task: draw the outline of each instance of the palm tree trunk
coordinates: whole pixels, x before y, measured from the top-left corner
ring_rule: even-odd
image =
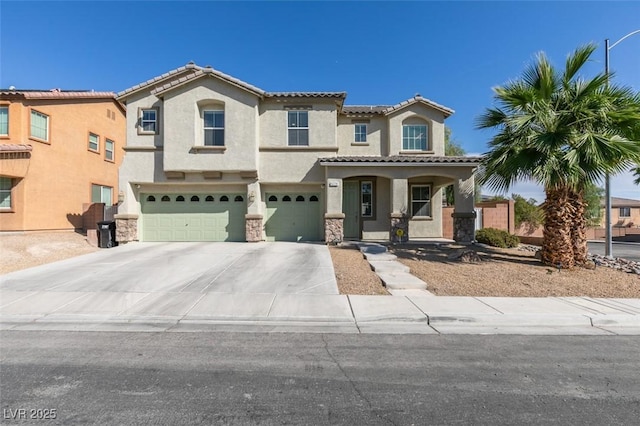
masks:
[[[572,268],[575,264],[571,234],[571,225],[573,214],[573,207],[569,201],[569,190],[562,187],[560,188],[546,188],[546,199],[542,207],[545,213],[541,259],[543,263],[557,267],[568,268]]]
[[[569,195],[569,199],[573,209],[573,215],[571,227],[571,237],[573,250],[574,260],[577,265],[583,265],[587,263],[588,248],[586,234],[587,221],[585,216],[586,206],[584,199],[584,195],[583,191],[571,191]]]

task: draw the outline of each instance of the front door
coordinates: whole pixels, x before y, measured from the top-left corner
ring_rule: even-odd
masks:
[[[359,181],[343,181],[343,211],[345,215],[344,224],[344,238],[353,238],[360,239],[359,207]]]

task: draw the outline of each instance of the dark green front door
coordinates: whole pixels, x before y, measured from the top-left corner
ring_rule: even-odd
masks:
[[[353,238],[360,239],[359,207],[359,181],[344,181],[343,186],[343,211],[345,215],[344,224],[344,238]]]

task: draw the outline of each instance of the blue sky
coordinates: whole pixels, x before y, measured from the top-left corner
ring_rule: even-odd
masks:
[[[493,104],[491,88],[518,77],[539,51],[544,51],[556,65],[562,65],[567,54],[583,43],[594,42],[600,46],[585,71],[587,77],[604,69],[604,38],[614,41],[640,27],[640,2],[481,2],[364,2],[249,2],[181,1],[41,2],[0,0],[0,87],[83,89],[120,91],[193,60],[200,65],[208,65],[268,91],[347,91],[347,104],[395,104],[418,93],[457,112],[446,121],[457,141],[470,153],[485,153],[492,132],[475,130],[475,118]],[[610,62],[615,82],[640,90],[640,34],[629,38],[611,50]],[[613,179],[613,196],[640,198],[640,190],[626,173]],[[534,185],[522,182],[511,191],[542,201],[542,192]]]

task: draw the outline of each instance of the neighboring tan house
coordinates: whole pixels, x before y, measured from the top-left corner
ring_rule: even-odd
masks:
[[[393,106],[346,106],[344,92],[268,92],[213,69],[190,63],[118,93],[118,99],[127,105],[127,128],[126,155],[120,170],[120,185],[125,195],[116,217],[118,241],[322,241],[333,243],[348,239],[407,239],[442,237],[442,199],[445,186],[454,183],[456,195],[455,239],[470,242],[474,237],[474,172],[481,159],[477,157],[444,157],[444,120],[454,112],[419,95]]]
[[[125,112],[123,104],[117,101],[114,93],[106,92],[49,90],[16,90],[12,89],[0,89],[0,231],[63,230],[83,229],[83,206],[94,201],[111,205],[117,203],[118,189],[118,168],[122,161],[125,138]]]
[[[612,197],[611,200],[611,224],[615,227],[640,227],[640,200]],[[604,214],[605,203],[604,198],[601,202],[601,206],[603,210],[601,215],[602,219],[602,225],[604,228],[605,212]]]

